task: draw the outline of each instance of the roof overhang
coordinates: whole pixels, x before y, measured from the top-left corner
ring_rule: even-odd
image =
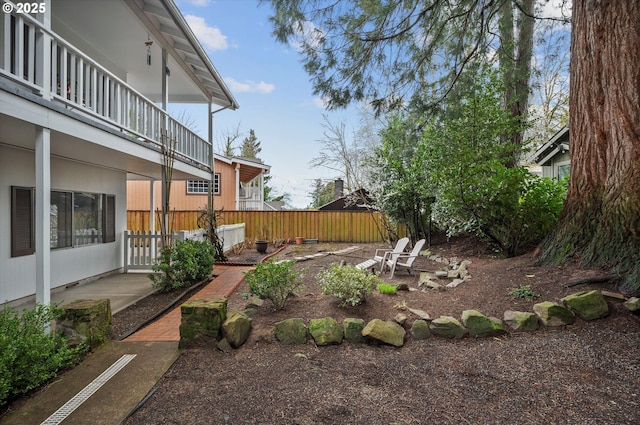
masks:
[[[569,151],[569,131],[568,127],[565,127],[559,131],[547,142],[536,151],[534,155],[534,159],[536,163],[543,166],[547,164],[551,158],[553,158],[557,153]]]

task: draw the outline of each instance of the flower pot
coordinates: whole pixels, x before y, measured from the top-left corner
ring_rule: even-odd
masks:
[[[256,240],[255,243],[255,245],[257,252],[261,253],[265,253],[267,251],[268,241],[264,240]]]
[[[295,240],[297,245],[300,245],[304,243],[304,238],[302,237],[296,237]]]

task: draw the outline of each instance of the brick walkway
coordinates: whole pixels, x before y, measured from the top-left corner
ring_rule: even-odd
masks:
[[[247,267],[216,265],[214,269],[217,277],[189,299],[199,299],[228,298],[235,290],[242,281],[244,277],[244,272],[253,268]],[[163,317],[125,339],[124,341],[156,342],[167,341],[180,341],[179,327],[181,320],[181,316],[180,307],[178,306]]]

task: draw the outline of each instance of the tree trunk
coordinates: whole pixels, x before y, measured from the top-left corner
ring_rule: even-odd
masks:
[[[615,1],[597,0],[584,0],[573,3],[570,91],[570,130],[571,178],[566,202],[555,229],[542,245],[541,263],[557,263],[571,257],[579,258],[585,265],[609,266],[622,276],[622,291],[633,294],[640,293],[640,65],[640,33],[637,26],[640,21],[640,0]]]
[[[499,10],[499,31],[501,43],[498,53],[501,71],[505,87],[504,106],[520,124],[519,129],[511,134],[505,135],[504,142],[510,144],[508,166],[514,166],[519,162],[524,138],[524,124],[527,119],[527,109],[530,87],[531,61],[533,52],[534,12],[535,0],[523,0],[518,8],[517,20],[514,13],[515,3],[506,0]]]

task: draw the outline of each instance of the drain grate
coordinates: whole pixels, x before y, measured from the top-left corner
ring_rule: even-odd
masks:
[[[41,425],[58,425],[92,395],[132,360],[137,356],[134,354],[125,354],[117,361],[96,378],[65,404],[61,407],[42,423]]]

